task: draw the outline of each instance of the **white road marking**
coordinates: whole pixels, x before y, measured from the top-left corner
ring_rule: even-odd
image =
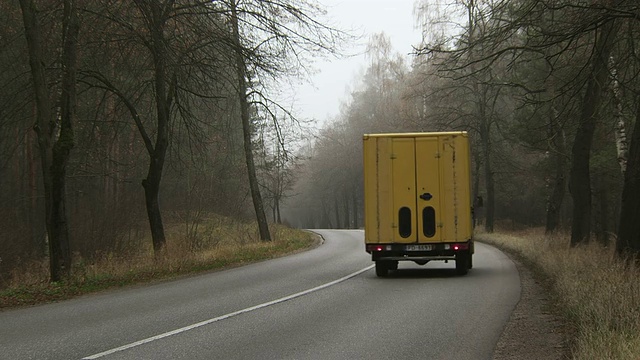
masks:
[[[111,354],[129,349],[148,343],[185,332],[213,323],[256,310],[280,303],[312,293],[337,284],[347,280],[367,271],[373,268],[376,265],[370,265],[370,266],[338,279],[310,289],[268,302],[234,312],[214,318],[197,323],[168,332],[135,342],[82,358],[84,360],[97,359]]]

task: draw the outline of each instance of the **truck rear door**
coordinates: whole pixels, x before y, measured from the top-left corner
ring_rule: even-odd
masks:
[[[393,242],[400,243],[428,243],[441,242],[443,224],[441,220],[442,204],[442,193],[444,189],[442,182],[441,159],[442,155],[438,137],[431,136],[429,137],[403,137],[393,138],[392,166],[393,204],[395,218],[394,225],[395,230]]]
[[[441,224],[439,225],[441,193],[440,184],[440,156],[438,150],[438,137],[393,137],[392,154],[393,213],[396,217],[393,241],[397,243],[424,243],[441,241]]]
[[[417,192],[415,196],[416,206],[417,210],[416,214],[417,232],[417,241],[421,243],[430,242],[438,242],[442,241],[441,231],[442,227],[441,216],[441,195],[442,191],[441,186],[441,155],[439,147],[439,137],[419,137],[415,138],[416,150],[416,188]]]

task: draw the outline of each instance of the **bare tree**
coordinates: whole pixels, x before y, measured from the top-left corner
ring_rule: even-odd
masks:
[[[258,224],[260,235],[262,241],[271,241],[271,236],[269,230],[260,188],[258,181],[254,159],[252,141],[252,132],[250,116],[249,95],[247,81],[247,66],[241,42],[238,18],[238,10],[235,0],[230,0],[231,18],[235,56],[235,63],[237,83],[236,89],[240,105],[240,112],[244,138],[244,149],[249,181],[256,217]]]
[[[493,232],[496,206],[495,179],[493,166],[495,149],[494,145],[496,124],[500,117],[499,109],[502,105],[505,96],[503,88],[505,84],[500,80],[507,68],[502,63],[490,61],[491,48],[482,42],[489,36],[495,23],[493,17],[505,12],[504,4],[500,2],[494,3],[472,0],[456,2],[463,10],[467,21],[464,27],[464,33],[457,36],[455,42],[448,37],[444,36],[433,38],[434,43],[421,45],[417,50],[418,57],[430,58],[437,75],[445,80],[443,88],[432,91],[436,98],[448,94],[456,94],[447,102],[440,102],[448,109],[440,112],[439,117],[444,117],[440,127],[449,130],[458,129],[471,130],[476,137],[479,150],[475,153],[481,157],[475,161],[481,165],[486,194],[483,211],[485,215],[484,227],[486,231]],[[422,26],[428,26],[428,21]],[[439,102],[434,98],[433,103]],[[443,113],[450,112],[449,116]]]
[[[199,131],[201,123],[213,122],[215,119],[202,120],[212,114],[194,109],[198,106],[211,106],[207,103],[224,98],[220,93],[228,89],[219,84],[225,79],[219,74],[233,67],[222,54],[228,50],[229,31],[224,26],[218,10],[201,1],[190,1],[178,2],[171,0],[163,1],[139,0],[132,3],[121,3],[119,7],[108,8],[98,16],[103,16],[123,35],[115,35],[115,41],[123,43],[133,56],[117,59],[127,65],[135,64],[130,70],[123,65],[122,73],[133,72],[137,77],[132,80],[118,74],[108,75],[98,70],[84,70],[83,74],[89,86],[102,88],[118,97],[129,113],[140,135],[149,159],[146,176],[141,183],[144,189],[146,210],[152,237],[154,252],[160,255],[166,243],[162,213],[160,206],[160,191],[169,149],[179,123],[184,123],[193,142],[206,136]],[[148,76],[152,79],[150,88],[144,76]],[[153,104],[153,111],[147,111],[148,103]]]
[[[599,114],[602,96],[608,77],[608,62],[619,28],[616,19],[609,19],[604,21],[600,29],[596,31],[597,40],[594,45],[589,78],[585,94],[578,128],[572,150],[572,164],[570,174],[570,189],[573,200],[573,217],[571,237],[571,244],[575,245],[589,241],[591,229],[591,183],[589,165],[590,153],[593,136]]]
[[[166,154],[169,144],[170,111],[175,91],[175,75],[170,72],[168,54],[167,40],[165,36],[166,27],[172,13],[174,1],[135,0],[138,9],[142,15],[149,34],[147,45],[153,59],[154,89],[156,112],[156,137],[154,145],[148,137],[140,128],[149,156],[149,164],[147,176],[142,182],[145,192],[145,199],[153,242],[153,246],[156,253],[160,252],[165,245],[166,241],[159,202],[160,185]]]
[[[45,194],[46,224],[49,241],[50,273],[51,281],[59,281],[69,276],[71,269],[71,256],[66,203],[66,170],[70,152],[74,145],[73,126],[76,104],[76,50],[79,25],[75,0],[65,0],[62,23],[62,80],[59,115],[54,109],[50,100],[55,96],[50,93],[47,78],[37,8],[32,0],[20,0],[23,15],[24,25],[29,52],[29,60],[35,95],[37,112],[37,119],[34,129],[37,134],[40,151]]]
[[[336,52],[336,43],[341,37],[342,33],[323,24],[316,18],[321,13],[316,3],[305,1],[280,0],[267,2],[259,1],[240,1],[230,0],[222,5],[230,18],[235,70],[236,91],[239,97],[241,121],[243,125],[245,154],[252,199],[262,241],[270,241],[270,236],[254,160],[253,131],[251,124],[251,114],[262,112],[276,124],[279,120],[275,115],[274,109],[282,110],[289,118],[296,120],[289,110],[277,103],[269,92],[282,76],[300,76],[308,71],[306,63],[309,57]]]

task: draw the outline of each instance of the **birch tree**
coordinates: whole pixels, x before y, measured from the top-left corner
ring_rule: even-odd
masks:
[[[611,83],[610,89],[613,101],[613,118],[615,126],[615,137],[618,163],[623,175],[625,174],[628,155],[628,145],[626,131],[626,123],[623,108],[623,97],[618,74],[618,69],[614,57],[610,56],[608,64]]]

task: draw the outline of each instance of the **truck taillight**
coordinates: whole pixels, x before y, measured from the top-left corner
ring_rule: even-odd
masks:
[[[452,244],[444,244],[444,250],[454,250],[452,251],[468,250],[469,248],[469,244],[467,243],[454,243]]]
[[[469,245],[466,243],[461,243],[457,244],[453,244],[452,246],[452,249],[455,251],[463,250],[467,250],[469,249]]]
[[[367,245],[367,251],[373,252],[390,251],[391,251],[391,245]]]

